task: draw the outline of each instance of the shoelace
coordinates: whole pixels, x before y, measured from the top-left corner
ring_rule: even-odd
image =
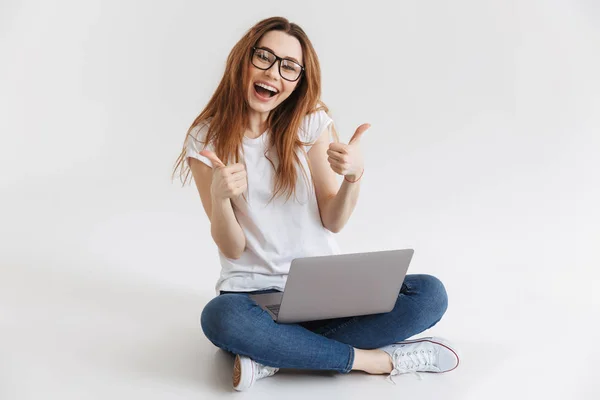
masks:
[[[395,385],[396,385],[396,383],[393,379],[392,376],[399,375],[400,373],[396,370],[392,370],[391,374],[385,379]],[[412,374],[416,376],[419,380],[424,380],[423,375],[415,371],[412,372],[404,373],[406,374]]]
[[[392,377],[397,375],[410,373],[416,375],[420,381],[424,378],[418,371],[425,371],[438,372],[439,368],[434,364],[435,360],[435,353],[431,350],[425,350],[404,352],[403,349],[398,349],[393,353],[392,357],[394,368],[386,379],[391,383],[396,384]]]
[[[276,373],[279,369],[279,368],[270,367],[266,366],[256,363],[256,364],[258,371],[256,377],[257,380],[260,379],[270,376]]]

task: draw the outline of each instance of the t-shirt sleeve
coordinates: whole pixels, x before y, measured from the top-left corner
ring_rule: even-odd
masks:
[[[185,145],[186,149],[186,159],[189,163],[189,157],[194,158],[199,160],[213,169],[213,163],[206,157],[199,154],[202,150],[209,150],[214,152],[214,147],[210,144],[205,144],[207,132],[208,132],[208,124],[199,124],[190,131],[186,139]]]
[[[309,145],[304,146],[306,151],[308,152],[314,143],[321,135],[325,129],[329,129],[330,133],[329,141],[332,142],[333,140],[331,133],[331,129],[333,125],[333,119],[323,110],[319,110],[306,115],[303,120],[300,131],[300,138],[303,142],[307,142]]]

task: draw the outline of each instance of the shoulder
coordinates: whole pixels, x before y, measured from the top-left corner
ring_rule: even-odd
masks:
[[[203,121],[191,128],[188,132],[185,143],[186,151],[186,158],[194,158],[200,160],[212,168],[212,162],[207,158],[198,154],[205,149],[214,151],[214,147],[211,143],[207,143],[207,137],[210,120],[206,121]]]
[[[312,112],[305,115],[302,121],[299,134],[301,139],[306,142],[314,142],[319,138],[321,134],[333,121],[325,108],[317,108]]]
[[[210,119],[199,122],[199,123],[189,129],[186,139],[186,146],[194,149],[199,151],[210,145],[206,141],[210,125]]]
[[[200,122],[191,128],[188,133],[188,138],[204,141],[207,135],[210,125],[210,119],[208,119]]]

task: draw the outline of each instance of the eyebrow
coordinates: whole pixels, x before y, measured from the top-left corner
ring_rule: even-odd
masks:
[[[298,60],[292,57],[282,57],[280,58],[292,60],[300,65],[302,65]],[[273,53],[274,54],[276,54],[275,51],[266,46],[258,46],[261,48],[269,51]]]

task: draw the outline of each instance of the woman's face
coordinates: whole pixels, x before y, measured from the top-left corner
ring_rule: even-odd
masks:
[[[267,70],[258,69],[253,63],[268,68],[269,58],[273,54],[285,60],[290,60],[296,62],[283,61],[284,65],[281,68],[282,73],[287,77],[293,77],[300,65],[303,66],[302,49],[300,42],[295,37],[280,31],[269,31],[259,41],[255,48],[269,51],[271,54],[263,51],[255,52],[252,61],[249,66],[249,76],[248,99],[250,107],[255,112],[267,114],[288,98],[303,77],[293,82],[284,79],[280,74],[280,64],[282,61],[278,60]]]

